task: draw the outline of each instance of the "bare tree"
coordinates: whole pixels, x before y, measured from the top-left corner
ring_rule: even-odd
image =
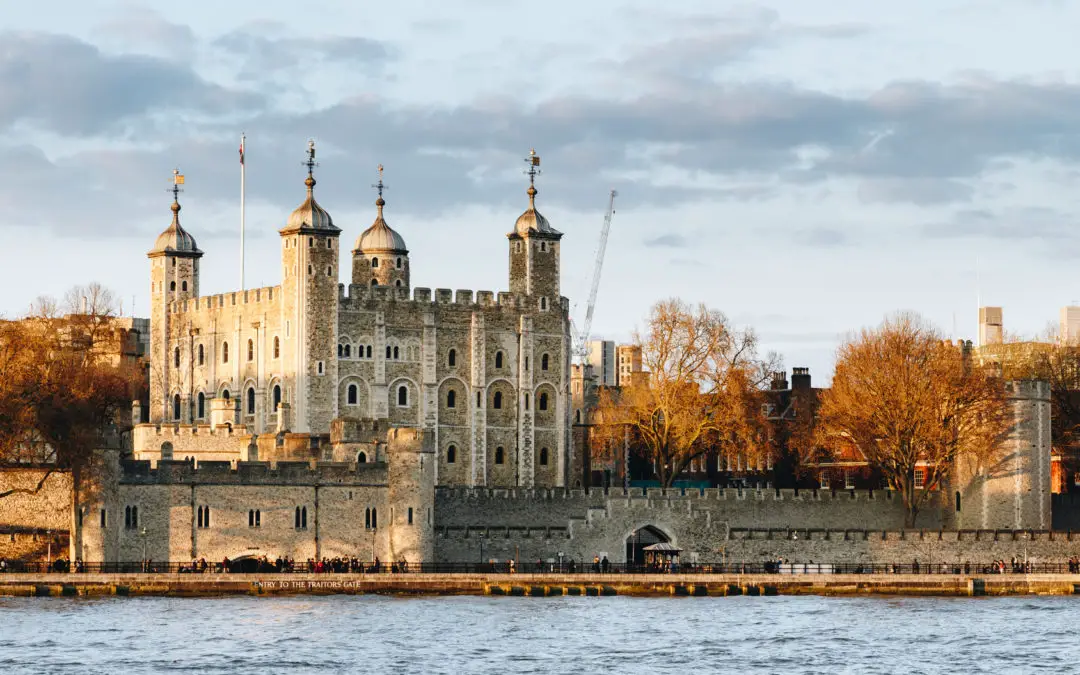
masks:
[[[110,292],[97,285],[73,289],[67,296],[68,313],[61,313],[60,304],[47,298],[36,300],[31,313],[19,320],[0,323],[0,462],[42,465],[44,472],[36,487],[0,492],[0,498],[16,493],[37,493],[55,470],[70,470],[76,486],[95,449],[101,446],[106,435],[119,433],[130,419],[122,413],[143,387],[140,367],[119,357],[123,349],[113,325],[115,303]]]
[[[887,319],[877,328],[863,330],[840,347],[832,387],[823,393],[818,416],[818,444],[838,452],[853,446],[884,476],[890,487],[900,494],[906,510],[905,526],[912,527],[932,488],[942,485],[961,455],[983,467],[993,467],[1001,453],[1001,446],[1014,424],[1008,412],[1003,382],[993,369],[979,365],[966,348],[944,341],[938,331],[916,315],[902,314]],[[915,470],[925,471],[925,489],[915,487]]]
[[[635,342],[642,347],[642,363],[648,375],[619,390],[602,389],[594,418],[598,427],[596,454],[606,454],[605,449],[628,441],[637,452],[654,463],[660,483],[666,488],[696,459],[710,453],[753,461],[769,448],[765,441],[762,387],[776,367],[774,355],[765,360],[758,358],[756,337],[751,330],[735,330],[724,315],[703,305],[693,307],[675,298],[657,303],[652,309],[645,332],[635,335]]]

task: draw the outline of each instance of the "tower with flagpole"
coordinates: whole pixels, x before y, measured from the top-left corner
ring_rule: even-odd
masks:
[[[246,178],[245,145],[246,137],[243,132],[241,136],[239,149],[240,165],[240,290],[246,289],[245,282],[245,212]]]

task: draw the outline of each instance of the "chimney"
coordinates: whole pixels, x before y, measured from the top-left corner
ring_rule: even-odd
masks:
[[[786,372],[780,371],[776,371],[772,373],[771,380],[771,390],[784,390],[788,389],[788,382],[786,376]]]
[[[792,369],[791,387],[793,390],[802,391],[809,390],[811,387],[811,376],[808,367],[797,367]]]

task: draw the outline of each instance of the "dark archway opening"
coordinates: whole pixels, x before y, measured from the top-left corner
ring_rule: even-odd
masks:
[[[626,560],[628,564],[633,565],[635,564],[640,565],[644,564],[645,559],[644,548],[657,543],[670,543],[670,538],[657,528],[650,525],[638,529],[627,538],[626,543]]]
[[[254,573],[259,572],[260,560],[255,557],[242,557],[230,561],[229,568],[230,573]]]

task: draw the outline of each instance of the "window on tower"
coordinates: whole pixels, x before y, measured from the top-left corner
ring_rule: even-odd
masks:
[[[171,282],[170,283],[170,291],[175,291],[176,289],[176,285],[175,281]]]
[[[187,281],[182,281],[181,286],[181,290],[185,292],[188,290],[188,286]]]
[[[379,266],[379,260],[377,257],[373,257],[371,261],[371,267],[374,268],[378,268]]]
[[[278,336],[273,337],[273,358],[278,359],[280,356],[280,340]]]
[[[198,365],[200,366],[204,365],[205,352],[204,351],[204,346],[200,344],[198,347],[197,353]]]
[[[227,342],[224,342],[222,348],[222,363],[228,363],[229,359],[229,346]]]
[[[396,258],[396,268],[400,270],[403,266],[401,257]]]
[[[456,350],[452,348],[448,352],[448,366],[453,368],[456,364]]]

